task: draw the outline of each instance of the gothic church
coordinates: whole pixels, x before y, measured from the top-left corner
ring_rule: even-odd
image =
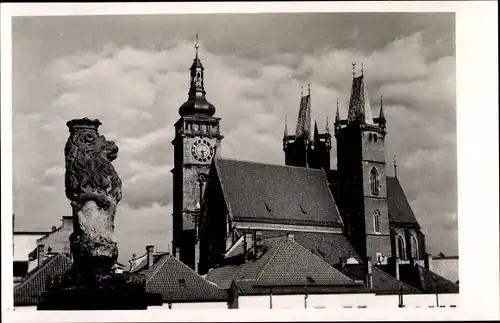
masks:
[[[200,274],[205,274],[217,266],[236,243],[243,241],[245,248],[262,239],[293,234],[294,240],[333,266],[346,259],[359,264],[369,262],[382,267],[392,263],[423,263],[428,261],[423,233],[397,177],[387,176],[385,155],[386,123],[381,99],[378,117],[373,117],[363,73],[359,76],[353,75],[348,114],[344,120],[339,114],[338,102],[333,134],[337,143],[337,169],[330,169],[331,135],[328,122],[324,133],[320,133],[311,115],[311,93],[302,94],[295,134],[289,134],[286,123],[283,139],[285,166],[226,159],[221,157],[221,142],[223,138],[219,129],[220,118],[215,117],[216,107],[208,102],[204,88],[204,69],[196,48],[196,55],[190,69],[190,88],[187,101],[179,108],[180,119],[175,123],[173,185],[173,255]]]

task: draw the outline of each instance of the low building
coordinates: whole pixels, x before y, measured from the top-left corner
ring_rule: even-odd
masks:
[[[168,253],[154,253],[154,246],[146,246],[146,254],[131,261],[132,266],[130,272],[137,272],[146,275],[146,291],[149,293],[160,293],[162,297],[163,306],[151,306],[147,309],[202,309],[206,308],[211,309],[228,309],[228,294],[226,290],[218,287],[217,285],[203,278],[187,266]]]
[[[27,309],[36,310],[40,297],[45,290],[48,277],[63,274],[71,267],[72,261],[66,255],[58,254],[51,254],[46,257],[42,256],[42,253],[39,253],[40,256],[38,260],[39,264],[36,269],[29,273],[22,283],[14,287],[14,305],[15,309]]]
[[[443,277],[457,284],[458,284],[459,280],[459,256],[447,256],[441,253],[437,256],[432,257],[432,261],[430,263],[430,270]]]

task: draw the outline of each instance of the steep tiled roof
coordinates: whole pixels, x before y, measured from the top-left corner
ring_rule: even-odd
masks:
[[[146,291],[152,293],[162,293],[162,302],[209,302],[213,301],[224,302],[228,300],[228,296],[226,291],[218,287],[213,283],[203,278],[170,254],[162,254],[154,256],[154,262],[151,268],[147,269],[146,264],[141,264],[141,268],[136,271],[143,273],[146,277]]]
[[[418,292],[418,290],[399,280],[374,266],[372,268],[372,276],[373,284],[372,291],[376,293],[399,293],[402,286],[403,292],[408,293],[413,293]],[[365,277],[364,265],[347,265],[340,271],[352,279],[357,280],[363,281]]]
[[[313,120],[311,108],[311,95],[301,96],[301,101],[299,111],[296,128],[296,137],[305,136],[309,139],[313,139]]]
[[[302,286],[311,285],[332,286],[337,285],[359,287],[359,285],[296,242],[286,237],[265,238],[259,242],[257,252],[252,246],[247,253],[246,261],[241,261],[246,257],[235,248],[228,254],[222,264],[208,273],[207,278],[223,288],[228,288],[233,280],[253,280],[253,285],[268,286]],[[258,254],[254,259],[248,259],[250,253]]]
[[[405,194],[397,178],[398,177],[391,177],[387,176],[386,180],[387,180],[388,207],[389,213],[389,219],[392,224],[410,224],[418,226],[418,222],[407,199]]]
[[[48,276],[53,276],[62,274],[71,268],[72,263],[70,259],[60,254],[57,254],[47,259],[35,270],[28,275],[25,281],[18,285],[14,289],[14,306],[27,306],[38,305],[40,295],[45,291],[47,279]]]
[[[431,293],[459,293],[459,287],[458,285],[439,275],[417,264],[413,265],[401,265],[399,270],[400,274],[400,279],[410,285],[424,292]]]
[[[306,168],[265,164],[242,161],[223,159],[217,158],[215,162],[217,171],[229,209],[234,219],[238,220],[306,225],[338,226],[342,223],[328,185],[325,173],[321,170],[310,169]]]
[[[353,79],[351,94],[348,113],[348,120],[351,121],[355,120],[359,116],[364,116],[365,122],[370,124],[373,123],[372,117],[372,113],[368,94],[367,89],[364,83],[364,76],[362,75]]]
[[[340,260],[340,257],[346,258],[350,256],[354,258],[361,263],[363,262],[360,256],[355,251],[351,244],[343,234],[335,233],[313,232],[293,232],[295,241],[300,244],[305,248],[321,258],[329,264],[333,266],[338,264]],[[263,237],[273,237],[282,236],[286,233],[282,231],[262,231]]]

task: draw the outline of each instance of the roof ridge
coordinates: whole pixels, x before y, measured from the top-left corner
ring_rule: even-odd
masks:
[[[29,282],[33,280],[34,278],[38,276],[42,269],[46,268],[48,265],[52,263],[57,259],[61,257],[63,257],[63,255],[59,254],[59,253],[51,257],[40,266],[34,270],[33,274],[20,284],[14,287],[14,291],[18,290]]]
[[[159,265],[158,266],[150,276],[150,277],[146,279],[146,283],[147,283],[155,276],[165,263],[169,256],[169,255],[162,255],[161,257],[163,261],[161,264],[156,263]],[[147,270],[146,268],[145,270]]]
[[[281,237],[282,240],[280,241],[278,246],[274,251],[274,252],[267,262],[265,266],[261,269],[255,279],[256,282],[262,275],[265,270],[269,265],[276,255],[281,247],[284,245],[285,239],[288,239],[285,237]]]
[[[223,158],[216,156],[215,156],[213,160],[213,162],[216,172],[218,182],[219,182],[226,206],[230,218],[233,219],[234,217],[230,203],[228,197],[226,190],[224,187],[223,181],[221,179],[221,173],[219,169],[219,165],[218,164],[219,160],[224,160]],[[208,182],[207,185],[208,187]]]
[[[299,243],[294,240],[291,241],[303,249],[307,252],[312,255],[320,261],[330,267],[335,271],[344,276],[353,282],[355,282],[356,281],[352,279],[340,271],[335,268],[327,262],[319,257],[319,256],[309,250],[303,246]]]
[[[235,158],[220,157],[216,159],[218,160],[216,161],[232,161],[246,163],[250,164],[254,164],[270,166],[274,166],[288,168],[293,168],[298,169],[315,172],[319,172],[323,170],[319,169],[307,168],[304,167],[287,165],[277,164],[263,163],[265,162],[250,161],[237,159]]]

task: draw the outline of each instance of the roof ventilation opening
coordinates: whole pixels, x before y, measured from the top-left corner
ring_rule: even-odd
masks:
[[[307,275],[307,279],[308,283],[313,284],[315,284],[316,283],[314,279],[312,277],[308,276]]]
[[[186,282],[185,279],[181,278],[182,279],[178,279],[179,283],[182,287],[185,287],[186,286]]]
[[[300,207],[300,208],[303,214],[307,215],[307,210],[306,212],[304,208],[301,204]]]
[[[268,212],[272,212],[272,210],[266,202],[264,202],[266,208]]]

